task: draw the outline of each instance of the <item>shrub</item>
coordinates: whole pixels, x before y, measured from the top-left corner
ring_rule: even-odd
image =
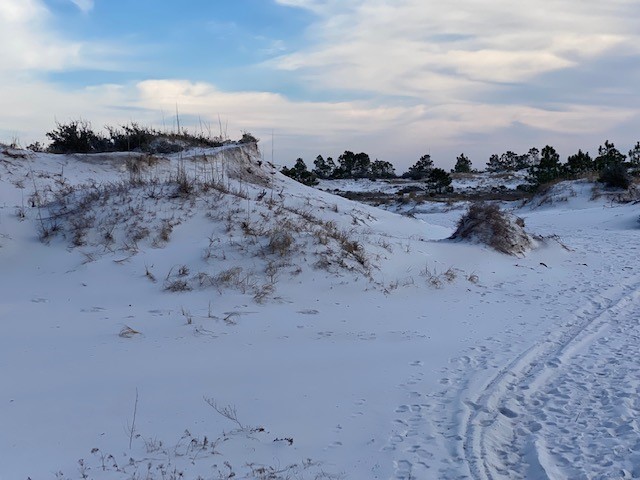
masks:
[[[202,133],[193,135],[186,130],[175,133],[164,133],[149,127],[144,127],[134,122],[118,127],[105,126],[109,135],[105,136],[93,131],[89,122],[84,120],[75,120],[65,124],[56,123],[56,128],[45,135],[52,141],[47,150],[53,153],[93,153],[134,151],[165,154],[176,153],[190,147],[217,147],[225,145],[221,138],[212,138]],[[250,134],[244,133],[241,140],[236,143],[242,144],[246,143],[257,142],[257,139]],[[41,148],[40,144],[32,144],[32,148]]]
[[[95,133],[92,129],[90,122],[83,120],[76,120],[66,124],[56,123],[56,128],[45,135],[52,141],[47,150],[53,153],[91,153],[108,151],[110,148],[110,141],[103,136]]]
[[[293,168],[282,167],[281,173],[299,182],[309,186],[313,186],[318,184],[318,181],[316,175],[308,170],[306,164],[302,158],[298,158]]]
[[[26,147],[28,151],[29,150],[35,152],[44,152],[45,150],[44,146],[39,142],[37,141],[30,144]]]
[[[109,133],[112,146],[115,151],[143,151],[147,152],[151,150],[152,141],[159,136],[159,132],[149,128],[140,126],[133,122],[128,125],[124,125],[118,128],[107,126],[106,128]]]
[[[491,204],[478,203],[470,206],[469,210],[459,220],[456,231],[450,238],[456,240],[473,240],[487,245],[500,252],[512,255],[522,255],[534,245],[530,236],[524,231],[524,220],[500,210],[497,205]]]
[[[631,183],[630,177],[625,166],[620,163],[607,166],[603,169],[598,180],[599,182],[604,183],[607,188],[613,188],[628,189]]]
[[[241,144],[254,143],[258,143],[259,141],[255,136],[248,132],[244,132],[243,131],[241,139],[237,142]]]

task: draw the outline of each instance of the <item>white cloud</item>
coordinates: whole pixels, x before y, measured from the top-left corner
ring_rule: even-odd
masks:
[[[0,0],[0,73],[17,76],[34,76],[44,72],[61,71],[78,68],[102,69],[107,70],[117,68],[117,61],[111,60],[117,56],[123,58],[136,49],[132,46],[122,48],[117,45],[107,44],[70,39],[54,28],[54,16],[42,0]],[[92,7],[93,1],[88,0],[77,0],[76,4],[83,9]]]
[[[367,101],[335,102],[296,102],[277,94],[262,92],[224,92],[209,84],[178,80],[148,80],[130,86],[104,85],[68,92],[43,83],[27,84],[15,82],[0,90],[0,102],[8,113],[0,119],[0,130],[8,138],[17,134],[24,143],[43,139],[44,133],[53,127],[54,119],[61,121],[82,118],[91,120],[97,129],[106,124],[116,125],[132,120],[158,128],[162,127],[162,111],[166,116],[166,126],[171,128],[176,105],[183,122],[190,128],[198,128],[197,121],[190,125],[187,118],[201,118],[217,134],[218,116],[229,123],[228,135],[237,138],[244,129],[262,137],[265,150],[270,151],[270,134],[273,128],[276,134],[276,162],[289,163],[299,155],[310,160],[320,153],[336,155],[347,149],[369,152],[372,156],[392,161],[400,171],[407,168],[422,152],[431,151],[437,160],[454,159],[462,139],[469,135],[483,135],[488,139],[497,132],[505,132],[515,124],[557,135],[572,136],[566,145],[556,144],[561,150],[572,151],[576,137],[582,139],[581,147],[588,146],[599,133],[612,130],[633,118],[635,109],[622,110],[590,106],[555,105],[553,110],[513,105],[500,106],[472,103],[454,103],[432,107],[423,106],[386,106]],[[500,138],[501,148],[519,148],[509,145],[507,138]],[[523,151],[533,144],[521,145]]]
[[[1,0],[0,5],[0,71],[19,72],[25,70],[49,71],[61,69],[66,66],[78,63],[81,49],[81,43],[64,41],[48,29],[51,18],[51,14],[40,0]]]
[[[506,83],[525,82],[543,73],[562,70],[618,47],[638,52],[639,38],[636,23],[638,8],[633,2],[620,0],[603,3],[598,0],[543,0],[525,4],[508,0],[481,2],[474,0],[458,0],[451,2],[428,0],[378,0],[365,2],[361,0],[344,0],[339,2],[314,0],[278,0],[282,4],[305,8],[319,15],[319,21],[308,30],[311,45],[294,53],[280,57],[275,64],[278,68],[302,74],[319,88],[340,88],[389,95],[408,95],[433,104],[432,92],[442,92],[442,83],[451,83],[445,95],[451,102],[468,97],[470,89],[483,89],[482,83]]]
[[[94,0],[71,0],[71,2],[75,4],[80,10],[86,13],[90,11],[94,8]]]

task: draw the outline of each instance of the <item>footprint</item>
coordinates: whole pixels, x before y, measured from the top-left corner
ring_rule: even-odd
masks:
[[[499,407],[499,412],[503,415],[509,418],[514,418],[518,417],[518,414],[511,410],[505,407],[501,407],[500,409]]]
[[[422,446],[418,445],[414,445],[409,451],[409,452],[417,455],[421,458],[433,458],[434,455],[423,448]]]
[[[397,474],[400,475],[404,475],[399,478],[411,478],[411,472],[413,467],[412,463],[406,460],[401,460],[396,462],[396,466]],[[408,475],[408,477],[403,476]]]
[[[533,421],[529,423],[528,428],[530,432],[534,433],[539,431],[540,429],[541,431],[542,426],[540,423]]]

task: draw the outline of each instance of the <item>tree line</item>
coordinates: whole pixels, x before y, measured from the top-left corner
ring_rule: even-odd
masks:
[[[579,149],[577,153],[570,155],[564,163],[560,161],[560,157],[554,147],[547,145],[540,151],[534,148],[529,150],[523,160],[521,156],[514,161],[513,152],[508,152],[497,159],[493,155],[487,165],[487,171],[511,171],[527,168],[529,188],[534,190],[543,185],[558,180],[578,178],[589,173],[594,173],[598,175],[598,181],[609,187],[622,188],[629,188],[631,181],[631,176],[640,176],[640,141],[625,155],[616,148],[613,142],[606,140],[603,145],[599,145],[597,157],[592,158],[590,154]]]
[[[629,188],[630,175],[640,175],[640,141],[625,155],[618,150],[613,143],[608,140],[598,148],[598,155],[593,159],[588,152],[579,151],[567,158],[566,162],[562,163],[554,147],[548,145],[540,150],[534,147],[521,155],[512,151],[491,155],[484,170],[491,173],[499,173],[526,170],[528,184],[525,188],[534,190],[541,185],[560,179],[569,179],[576,178],[590,172],[599,173],[599,180],[613,187]],[[282,167],[282,173],[302,183],[309,185],[316,185],[319,179],[379,179],[402,178],[424,181],[429,189],[438,193],[445,193],[451,190],[451,175],[442,168],[435,167],[430,155],[426,154],[422,156],[404,173],[397,175],[394,167],[390,162],[378,160],[372,161],[367,153],[346,151],[335,160],[331,157],[325,158],[319,154],[313,162],[313,168],[309,169],[302,158],[298,158],[292,168]],[[462,153],[457,158],[451,173],[469,173],[476,172],[469,157]]]
[[[309,185],[317,185],[319,179],[374,179],[409,178],[415,180],[424,180],[429,188],[438,193],[449,191],[452,180],[450,175],[444,169],[435,167],[430,155],[424,155],[403,174],[397,176],[395,168],[390,162],[376,159],[372,162],[369,155],[363,152],[357,153],[346,151],[335,160],[331,157],[325,158],[319,154],[313,162],[314,167],[310,171],[302,158],[298,158],[292,168],[284,167],[280,172],[302,183]],[[468,163],[468,172],[472,163],[462,155]]]

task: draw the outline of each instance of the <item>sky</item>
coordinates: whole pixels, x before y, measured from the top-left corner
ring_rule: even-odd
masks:
[[[1,0],[0,9],[0,143],[46,141],[45,135],[56,123],[85,118],[96,128],[133,122],[157,128],[176,128],[176,110],[182,127],[238,138],[244,130],[258,137],[266,159],[289,166],[300,156],[311,166],[316,155],[336,157],[345,150],[364,151],[373,158],[392,162],[400,174],[427,152],[438,166],[450,168],[463,151],[481,169],[491,154],[554,145],[564,158],[580,149],[593,153],[608,138],[625,154],[640,138],[640,4],[635,0],[545,0],[518,3],[511,0],[297,0]]]

